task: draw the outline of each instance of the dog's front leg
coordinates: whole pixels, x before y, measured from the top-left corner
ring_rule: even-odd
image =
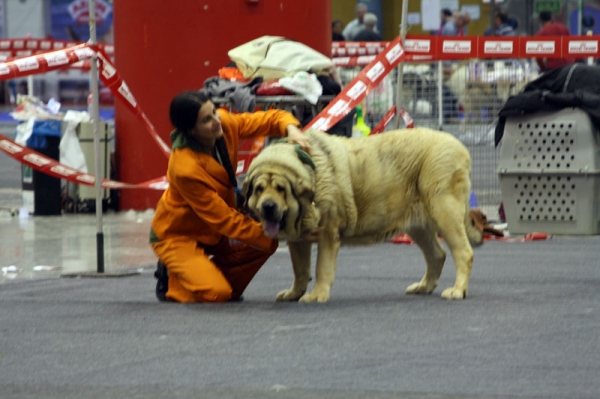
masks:
[[[331,287],[334,281],[338,255],[340,244],[339,231],[336,227],[335,229],[328,229],[320,233],[318,244],[318,249],[316,269],[316,280],[315,285],[312,291],[304,295],[300,298],[300,302],[326,302],[329,300]]]
[[[283,290],[277,294],[276,301],[296,301],[307,291],[308,284],[311,279],[310,273],[311,259],[311,249],[312,243],[305,241],[300,241],[296,242],[288,242],[288,246],[294,271],[294,281],[290,289]]]

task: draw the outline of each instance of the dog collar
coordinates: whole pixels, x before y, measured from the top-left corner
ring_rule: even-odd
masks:
[[[301,161],[303,163],[308,165],[314,170],[316,170],[316,167],[312,160],[312,159],[308,153],[301,149],[299,145],[295,143],[294,147],[298,157]]]

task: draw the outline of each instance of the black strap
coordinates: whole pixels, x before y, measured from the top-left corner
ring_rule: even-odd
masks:
[[[215,146],[217,153],[217,159],[226,170],[228,174],[230,182],[235,189],[237,186],[237,182],[230,159],[225,141],[223,137],[220,138],[215,141]]]
[[[228,152],[225,140],[222,137],[216,140],[215,144],[217,159],[226,170],[228,174],[230,182],[234,188],[236,205],[238,209],[242,208],[245,201],[243,196],[237,184],[237,180],[234,172]]]

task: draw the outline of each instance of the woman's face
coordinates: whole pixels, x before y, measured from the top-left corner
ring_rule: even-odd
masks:
[[[202,145],[207,147],[212,150],[216,139],[221,138],[223,134],[220,117],[213,102],[211,101],[206,101],[201,107],[199,111],[195,127],[191,131],[191,135]]]

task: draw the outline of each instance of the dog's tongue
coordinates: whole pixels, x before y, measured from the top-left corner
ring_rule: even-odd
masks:
[[[267,235],[270,237],[274,238],[278,234],[280,227],[279,223],[268,221],[264,223],[264,229]]]

